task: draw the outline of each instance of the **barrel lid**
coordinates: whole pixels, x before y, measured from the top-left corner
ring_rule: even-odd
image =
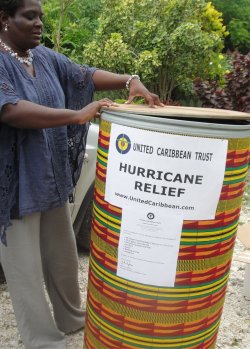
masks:
[[[250,113],[247,113],[229,110],[222,109],[208,108],[188,107],[172,106],[166,106],[162,107],[158,106],[152,108],[147,105],[123,104],[118,104],[118,107],[103,107],[102,110],[108,111],[112,111],[116,113],[127,113],[152,116],[165,117],[191,118],[221,119],[236,120],[250,120]]]

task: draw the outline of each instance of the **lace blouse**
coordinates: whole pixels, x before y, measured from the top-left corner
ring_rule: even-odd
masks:
[[[10,224],[10,219],[16,219],[35,212],[40,212],[63,205],[67,201],[80,174],[85,148],[88,124],[82,125],[41,129],[17,129],[0,122],[0,233],[2,242],[6,243],[5,231]],[[67,108],[77,110],[91,102],[94,91],[92,76],[94,69],[87,66],[81,66],[72,62],[66,57],[42,46],[33,48],[35,77],[30,76],[20,62],[6,53],[0,51],[0,108],[9,103],[15,104],[20,100],[27,100],[45,106],[55,108]]]

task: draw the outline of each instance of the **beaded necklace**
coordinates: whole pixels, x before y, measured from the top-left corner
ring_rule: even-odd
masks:
[[[0,44],[4,49],[7,52],[13,57],[17,59],[20,63],[23,63],[29,66],[32,64],[33,60],[33,54],[30,49],[27,52],[27,57],[21,57],[7,45],[0,39]]]

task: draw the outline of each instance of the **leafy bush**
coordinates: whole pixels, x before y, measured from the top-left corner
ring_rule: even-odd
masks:
[[[203,103],[203,107],[207,107],[214,108],[234,110],[246,112],[250,112],[250,53],[244,55],[236,53],[232,62],[232,71],[225,75],[225,85],[223,89],[219,86],[217,81],[207,82],[201,80],[203,79],[196,79],[194,83],[194,87],[197,94]]]
[[[192,85],[193,78],[198,75],[207,78],[209,72],[213,67],[208,66],[215,52],[219,54],[223,47],[224,36],[228,35],[222,21],[221,14],[209,3],[204,0],[159,0],[155,1],[149,0],[102,0],[103,7],[98,22],[99,26],[92,41],[84,47],[84,55],[88,64],[121,73],[126,72],[131,74],[136,73],[140,75],[144,83],[153,91],[160,95],[161,99],[165,101],[172,98],[172,91],[179,86]]]

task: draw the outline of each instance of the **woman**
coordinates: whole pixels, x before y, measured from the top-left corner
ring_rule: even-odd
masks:
[[[129,102],[136,96],[143,96],[151,106],[160,105],[159,97],[149,92],[136,76],[120,75],[75,64],[62,55],[39,45],[42,33],[42,15],[41,0],[0,0],[0,154],[0,222],[2,243],[0,244],[1,260],[7,281],[20,335],[27,348],[66,348],[64,334],[81,329],[84,325],[84,313],[81,309],[77,271],[77,254],[68,205],[68,198],[71,193],[80,173],[89,121],[96,115],[102,106],[109,106],[113,104],[109,99],[92,102],[93,91],[129,88]],[[53,307],[53,318],[45,298],[43,279]]]

